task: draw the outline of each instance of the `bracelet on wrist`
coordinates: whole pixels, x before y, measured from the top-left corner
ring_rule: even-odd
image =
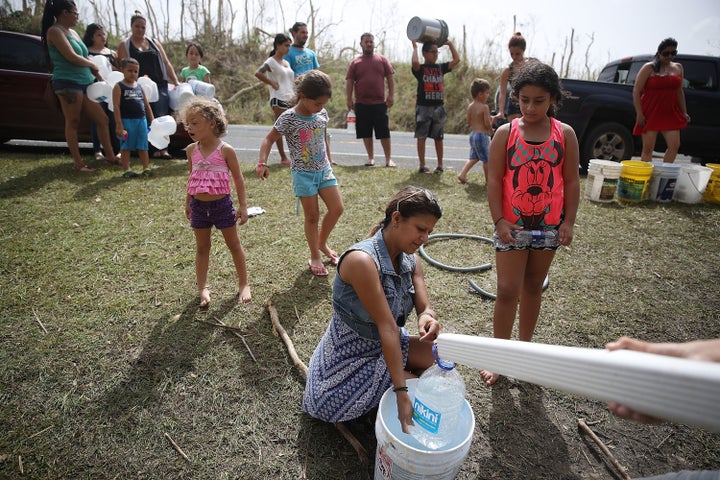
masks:
[[[418,315],[418,319],[424,315],[426,315],[430,316],[433,320],[437,320],[437,318],[434,314],[427,310],[422,312]]]
[[[494,226],[498,226],[497,225],[500,221],[504,219],[503,215],[502,217],[501,215],[495,222],[494,220]]]
[[[267,164],[262,162],[260,162],[257,164],[257,168],[267,168]]]
[[[394,387],[392,392],[397,393],[402,391],[404,392],[408,392],[408,387],[406,386],[402,386],[398,387]]]

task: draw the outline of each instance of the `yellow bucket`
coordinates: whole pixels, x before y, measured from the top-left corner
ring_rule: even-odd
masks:
[[[653,169],[653,165],[647,162],[631,160],[621,161],[622,169],[616,191],[616,196],[618,200],[629,202],[642,202],[645,198],[652,175]]]
[[[709,163],[705,166],[712,169],[712,173],[709,180],[702,198],[704,202],[713,203],[720,203],[720,164]]]

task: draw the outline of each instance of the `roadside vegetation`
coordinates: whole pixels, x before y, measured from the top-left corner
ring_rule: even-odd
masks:
[[[268,56],[275,32],[267,32],[254,25],[262,25],[262,18],[248,20],[225,0],[181,0],[173,2],[170,15],[149,8],[150,2],[146,0],[143,9],[148,19],[148,31],[159,37],[177,72],[186,64],[185,47],[190,39],[203,44],[205,55],[203,62],[211,71],[216,89],[216,96],[225,108],[230,124],[272,124],[273,116],[268,104],[267,86],[254,77],[255,70]],[[461,55],[461,64],[450,74],[445,76],[445,101],[448,114],[446,133],[469,133],[466,119],[466,107],[471,101],[469,86],[475,77],[486,78],[495,92],[502,71],[509,62],[506,45],[507,37],[516,30],[498,31],[496,39],[483,46],[466,45],[463,30],[451,33]],[[361,52],[358,45],[337,46],[328,31],[337,24],[323,17],[325,10],[318,2],[309,1],[307,23],[311,26],[308,46],[318,53],[321,69],[332,78],[334,96],[326,107],[330,116],[331,127],[344,128],[347,111],[345,99],[345,73],[350,60]],[[394,61],[396,89],[394,106],[390,113],[391,130],[413,131],[417,80],[412,76],[409,57],[400,61]],[[100,2],[91,0],[88,6],[84,6],[77,29],[81,36],[87,23],[95,21],[105,25],[109,35],[108,44],[114,49],[127,34],[129,18],[122,17],[120,2],[114,0]],[[39,34],[43,2],[23,1],[23,8],[13,11],[5,0],[8,14],[0,17],[0,28]],[[587,64],[575,71],[570,69],[571,59],[583,53],[573,51],[578,39],[571,28],[565,39],[565,50],[548,59],[561,74],[582,78],[593,78],[596,72]],[[180,38],[170,36],[171,14],[176,24],[176,17],[193,20],[189,26],[180,31]],[[379,53],[388,54],[384,49],[383,35],[380,28],[375,37]],[[448,48],[441,48],[440,62],[450,60]],[[240,31],[231,29],[237,18],[245,18],[240,24]],[[266,2],[257,0],[262,8]],[[374,5],[379,11],[386,7]],[[385,22],[397,20],[388,17]],[[591,41],[586,49],[593,47]]]
[[[215,232],[210,271],[213,302],[207,311],[199,310],[194,278],[194,241],[183,212],[187,164],[178,160],[158,163],[152,179],[122,180],[117,169],[103,168],[97,174],[78,176],[59,151],[25,152],[8,148],[0,152],[0,232],[3,246],[0,274],[0,478],[63,479],[135,478],[370,479],[375,448],[373,416],[349,425],[369,453],[371,466],[363,466],[348,443],[330,426],[307,417],[299,410],[304,384],[279,338],[272,333],[266,303],[272,301],[302,360],[308,361],[331,316],[331,278],[318,279],[309,274],[301,217],[296,217],[288,170],[273,165],[270,179],[262,183],[253,175],[254,156],[241,156],[250,204],[268,210],[239,228],[247,255],[254,302],[237,306],[234,268],[220,235]],[[582,201],[572,249],[560,250],[552,266],[535,342],[597,348],[626,333],[646,339],[679,341],[720,336],[718,286],[720,279],[716,249],[720,217],[719,205],[648,204],[623,206]],[[520,382],[506,381],[491,389],[481,385],[476,371],[462,368],[477,423],[471,451],[458,478],[616,479],[598,447],[577,430],[577,418],[595,422],[592,427],[634,477],[687,468],[720,468],[720,435],[679,425],[643,426],[614,418],[601,403]],[[386,197],[406,184],[422,185],[437,193],[444,211],[435,233],[467,233],[488,236],[492,231],[482,176],[471,172],[469,185],[460,186],[452,175],[420,175],[410,170],[338,166],[336,170],[347,209],[331,239],[340,251],[363,237],[380,218]],[[430,296],[447,332],[491,336],[493,303],[468,290],[469,279],[494,292],[494,273],[461,274],[440,270],[424,263]],[[494,261],[491,247],[469,240],[450,240],[428,244],[427,253],[444,264],[468,266]],[[237,327],[243,339],[209,321]],[[187,461],[173,448],[167,435],[185,452]]]

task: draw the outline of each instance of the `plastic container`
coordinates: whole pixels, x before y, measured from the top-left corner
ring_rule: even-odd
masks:
[[[543,231],[545,230],[512,230],[511,233],[516,242],[515,246],[522,247],[527,247],[531,246],[538,247],[555,247],[559,246],[559,236],[557,231],[553,230]]]
[[[102,102],[106,102],[111,101],[113,87],[112,87],[106,81],[92,83],[87,88],[87,95],[90,100],[96,103]]]
[[[680,168],[679,164],[660,162],[652,162],[653,170],[648,190],[647,196],[648,200],[660,202],[670,202],[672,199]]]
[[[148,142],[156,148],[160,150],[167,148],[170,142],[169,136],[168,134],[164,134],[157,130],[151,128],[148,133]]]
[[[212,84],[193,79],[189,79],[187,83],[191,86],[192,90],[195,95],[204,97],[210,99],[214,98],[215,94],[215,86]]]
[[[652,163],[632,160],[621,161],[622,169],[618,182],[616,193],[616,198],[625,202],[641,202],[645,200],[646,193],[652,176],[653,167]]]
[[[720,203],[720,164],[709,163],[705,166],[713,171],[711,175],[702,198],[704,202],[713,203]]]
[[[113,71],[109,73],[109,74],[105,79],[106,82],[113,88],[115,84],[124,79],[124,76],[122,72],[117,71]]]
[[[678,178],[673,196],[673,200],[683,203],[700,203],[707,185],[714,169],[692,164],[681,165]]]
[[[88,58],[98,67],[98,71],[101,77],[105,80],[109,75],[112,71],[111,65],[108,59],[105,55],[92,55]]]
[[[169,86],[169,105],[172,110],[178,110],[182,108],[185,104],[193,98],[194,94],[191,86],[187,83],[180,83],[176,86]]]
[[[592,201],[605,203],[614,201],[615,194],[617,189],[618,180],[622,170],[622,164],[617,162],[599,159],[591,159],[589,162],[587,178],[586,179],[585,198]]]
[[[469,403],[465,399],[460,414],[460,421],[452,439],[443,449],[431,450],[421,444],[411,435],[403,433],[398,419],[396,394],[390,388],[385,392],[379,404],[375,427],[377,442],[374,480],[402,479],[407,480],[450,480],[455,478],[470,450],[475,424],[474,414]],[[409,379],[406,383],[411,398],[415,396],[418,379]]]
[[[421,18],[416,16],[409,21],[406,32],[409,39],[420,43],[428,41],[432,41],[438,45],[444,45],[449,37],[449,30],[446,22],[442,20],[438,19]]]
[[[413,436],[422,444],[428,448],[434,450],[442,448],[451,441],[458,426],[460,413],[465,395],[465,385],[462,377],[457,371],[453,362],[444,361],[438,358],[436,345],[433,345],[433,354],[437,362],[425,371],[420,377],[413,401],[413,420],[415,424],[412,431]]]
[[[145,76],[138,78],[137,82],[141,87],[144,93],[147,98],[149,103],[153,103],[159,101],[159,93],[157,84],[146,75]]]
[[[348,133],[355,134],[356,132],[356,116],[354,110],[349,110],[346,119],[347,124],[346,128],[346,132]]]
[[[163,115],[165,116],[156,117],[153,121],[150,126],[151,131],[155,131],[158,133],[165,135],[171,135],[175,133],[177,126],[175,119],[169,115]]]

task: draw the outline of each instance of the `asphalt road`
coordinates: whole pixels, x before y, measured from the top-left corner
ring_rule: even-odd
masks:
[[[341,129],[330,129],[330,147],[333,160],[341,165],[350,166],[363,166],[368,159],[362,140],[356,139],[354,134]],[[271,127],[265,126],[229,125],[228,134],[224,139],[236,149],[241,161],[256,161],[261,142]],[[417,151],[416,142],[412,132],[402,132],[392,131],[391,136],[392,158],[399,167],[413,169],[418,167]],[[450,169],[459,172],[466,160],[469,153],[468,135],[445,135],[444,144],[444,165]],[[429,139],[426,145],[426,163],[432,170],[437,164],[433,140]],[[375,162],[377,166],[384,166],[385,162],[382,148],[378,140],[374,140]],[[269,162],[279,162],[279,156],[275,147],[272,148]]]

